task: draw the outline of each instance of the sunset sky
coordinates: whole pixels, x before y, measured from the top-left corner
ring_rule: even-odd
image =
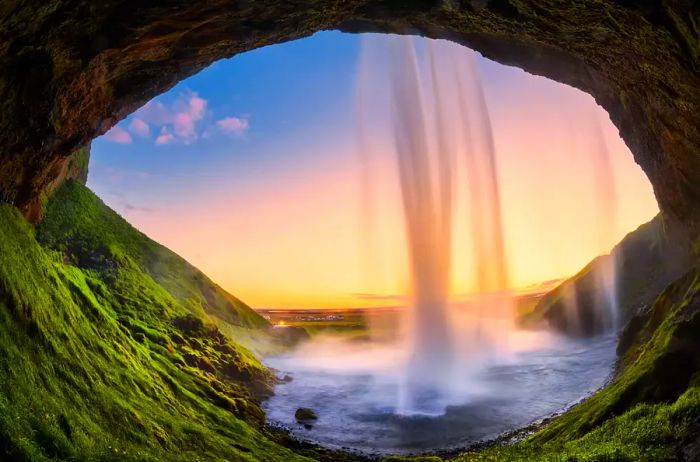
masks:
[[[336,307],[392,305],[407,289],[407,273],[400,203],[392,164],[379,162],[374,166],[371,213],[363,202],[356,122],[356,79],[363,36],[325,32],[303,40],[259,49],[215,64],[148,103],[93,143],[88,184],[102,199],[143,232],[186,258],[219,284],[254,307]],[[604,111],[583,92],[478,57],[478,63],[495,136],[508,258],[513,289],[573,274],[597,254],[605,253],[627,233],[658,213],[651,187]],[[474,291],[465,240],[457,238],[454,248],[453,292],[463,294]],[[612,156],[614,195],[600,187],[596,167],[601,141]],[[616,223],[599,223],[611,208],[617,213]],[[390,141],[375,130],[379,149]],[[370,38],[380,44],[382,35]]]

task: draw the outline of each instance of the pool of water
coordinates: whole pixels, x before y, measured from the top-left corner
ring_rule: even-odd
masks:
[[[556,337],[545,333],[530,335],[547,337],[506,355],[491,355],[487,361],[466,362],[460,365],[465,373],[449,387],[449,396],[427,392],[415,398],[431,412],[406,412],[403,405],[405,389],[398,345],[348,341],[330,337],[316,339],[297,352],[267,359],[266,364],[293,379],[277,386],[273,397],[264,403],[269,422],[287,427],[294,436],[329,447],[374,453],[410,453],[464,447],[524,426],[565,408],[583,398],[603,385],[608,377],[615,358],[616,339],[613,335],[585,340],[576,340]],[[300,407],[312,408],[319,418],[311,427],[295,422],[294,413]]]

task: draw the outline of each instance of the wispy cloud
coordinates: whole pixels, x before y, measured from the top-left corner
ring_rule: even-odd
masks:
[[[377,301],[391,301],[395,302],[400,301],[404,301],[408,299],[408,297],[404,295],[394,294],[385,294],[363,293],[354,293],[350,294],[353,298],[364,300]]]
[[[168,131],[166,127],[161,128],[161,132],[157,138],[156,137],[155,144],[158,145],[165,145],[170,143],[174,141],[175,137],[173,134]]]
[[[118,125],[114,125],[106,134],[105,132],[104,138],[109,141],[121,144],[130,144],[132,141],[131,135],[124,129]]]
[[[138,117],[134,117],[129,126],[129,131],[135,135],[140,137],[145,138],[149,137],[150,133],[150,127],[148,123]]]
[[[151,178],[151,174],[148,172],[140,170],[124,169],[108,166],[106,167],[97,162],[91,164],[91,174],[99,178],[101,182],[110,183],[119,183],[125,180],[129,179],[146,180]]]
[[[222,133],[229,135],[238,136],[242,136],[249,128],[249,122],[247,118],[237,117],[226,117],[216,121],[216,125]]]
[[[113,208],[121,213],[128,212],[136,212],[149,213],[156,210],[150,207],[136,205],[130,202],[126,199],[125,195],[120,192],[110,191],[105,194],[111,197],[110,204]]]
[[[153,209],[149,207],[144,207],[135,205],[128,202],[124,201],[122,205],[122,206],[125,211],[131,211],[138,212],[149,213],[153,211]]]

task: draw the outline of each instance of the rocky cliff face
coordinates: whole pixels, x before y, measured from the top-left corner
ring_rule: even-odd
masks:
[[[445,38],[465,44],[498,61],[578,87],[594,96],[607,111],[651,181],[670,230],[683,240],[700,235],[700,93],[699,4],[692,0],[645,0],[637,2],[614,0],[578,4],[566,1],[510,0],[434,1],[361,0],[338,2],[299,0],[291,2],[243,2],[231,0],[200,0],[188,2],[109,0],[98,2],[57,0],[45,1],[3,2],[0,13],[0,191],[5,200],[18,205],[30,218],[39,219],[35,211],[36,200],[59,175],[68,156],[151,98],[218,59],[277,42],[299,38],[324,29],[409,33]]]
[[[53,193],[67,180],[74,180],[84,185],[87,181],[89,160],[90,156],[90,144],[75,151],[60,162],[56,162],[52,168],[52,179],[43,188],[38,196],[34,197],[30,203],[25,207],[24,215],[30,221],[35,223],[39,222],[43,219],[46,203]]]
[[[626,236],[609,254],[595,258],[578,273],[565,281],[547,294],[540,300],[534,311],[521,320],[526,326],[544,323],[555,329],[569,334],[587,336],[596,334],[611,326],[606,324],[605,314],[610,308],[611,301],[602,282],[608,275],[616,274],[615,289],[620,329],[631,319],[651,306],[666,286],[683,275],[692,265],[692,260],[686,250],[666,234],[663,218],[659,215]]]

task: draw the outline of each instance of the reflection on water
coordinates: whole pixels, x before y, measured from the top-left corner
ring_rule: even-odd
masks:
[[[615,337],[609,336],[588,340],[572,340],[541,332],[516,331],[511,337],[511,352],[492,363],[470,363],[450,387],[451,395],[431,395],[430,391],[419,397],[434,413],[405,415],[401,411],[400,398],[405,357],[399,342],[382,343],[349,341],[338,337],[318,337],[293,354],[267,359],[269,366],[293,377],[293,381],[278,385],[272,398],[265,403],[269,421],[289,427],[294,435],[330,447],[347,448],[368,452],[411,452],[462,447],[526,425],[571,405],[603,385],[615,358]],[[294,413],[298,407],[307,407],[315,410],[319,418],[312,428],[308,429],[294,421]]]

